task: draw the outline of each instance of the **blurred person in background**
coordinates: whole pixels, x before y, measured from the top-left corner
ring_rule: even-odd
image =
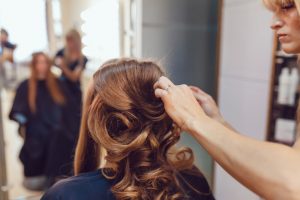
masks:
[[[17,76],[16,66],[14,62],[14,58],[13,55],[16,48],[16,45],[9,42],[9,36],[8,32],[4,29],[1,29],[0,32],[0,84],[3,86],[7,87],[8,85],[8,81],[12,81],[16,80]],[[9,68],[7,67],[8,65],[11,69],[12,74],[9,80],[8,80],[6,68]]]
[[[45,188],[47,183],[46,170],[51,167],[52,163],[49,162],[50,149],[50,145],[55,133],[57,133],[61,130],[62,120],[62,109],[65,99],[59,85],[58,79],[50,72],[51,64],[51,59],[45,54],[41,52],[38,52],[33,54],[30,66],[31,70],[31,74],[29,78],[21,83],[16,92],[15,98],[9,116],[10,119],[15,121],[20,125],[19,134],[25,139],[19,157],[24,167],[24,172],[25,178],[23,184],[27,189],[34,190],[41,190]]]
[[[77,30],[72,29],[66,34],[65,41],[65,47],[59,51],[57,53],[54,59],[54,64],[62,70],[62,75],[60,76],[60,80],[64,89],[63,89],[66,99],[66,105],[64,109],[63,119],[64,129],[61,135],[60,135],[55,139],[53,151],[58,152],[51,157],[52,162],[58,166],[52,168],[53,169],[49,175],[57,178],[63,176],[68,176],[73,174],[73,161],[75,150],[76,143],[78,138],[81,118],[82,102],[81,80],[82,74],[88,60],[82,53],[82,49],[81,36]],[[53,180],[54,183],[56,180]]]

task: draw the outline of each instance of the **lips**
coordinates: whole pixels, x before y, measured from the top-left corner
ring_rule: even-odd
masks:
[[[279,38],[280,42],[287,42],[288,38],[288,35],[286,34],[280,33],[276,34],[278,35],[278,40]]]

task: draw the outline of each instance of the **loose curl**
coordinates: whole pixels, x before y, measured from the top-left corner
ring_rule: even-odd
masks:
[[[99,168],[100,162],[100,146],[106,150],[106,154],[105,159],[107,163],[102,170],[103,175],[108,179],[113,179],[113,185],[111,190],[117,199],[122,200],[136,199],[151,200],[155,199],[159,200],[182,199],[188,198],[179,183],[179,172],[184,171],[189,171],[195,175],[202,176],[200,172],[194,169],[194,156],[192,150],[189,148],[174,149],[174,145],[178,142],[180,135],[175,133],[178,129],[173,123],[166,113],[162,101],[158,99],[154,96],[154,92],[153,85],[164,73],[158,65],[152,62],[142,61],[138,61],[131,59],[122,59],[120,60],[114,60],[104,64],[93,76],[93,82],[90,86],[85,103],[82,120],[80,135],[76,150],[75,161],[75,174],[91,171]]]

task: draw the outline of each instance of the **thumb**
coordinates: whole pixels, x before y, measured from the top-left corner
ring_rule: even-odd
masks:
[[[156,89],[155,90],[155,96],[158,98],[162,98],[160,99],[164,100],[164,98],[167,94],[167,91],[159,88],[158,88]]]

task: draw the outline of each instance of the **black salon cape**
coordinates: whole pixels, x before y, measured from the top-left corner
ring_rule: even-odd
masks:
[[[106,179],[101,173],[101,169],[93,172],[83,173],[77,176],[66,179],[61,181],[56,184],[45,193],[41,200],[116,200],[110,190],[113,183],[113,181]],[[185,180],[187,180],[193,187],[202,192],[203,193],[197,193],[190,189],[184,189],[189,187],[182,181],[181,185],[187,194],[189,200],[215,200],[210,190],[208,183],[204,177],[197,177],[190,175],[186,173],[181,173]]]
[[[49,161],[50,147],[52,139],[54,135],[61,131],[62,109],[62,107],[56,104],[53,100],[46,86],[46,81],[37,81],[36,111],[34,114],[30,110],[28,100],[28,80],[26,80],[21,83],[16,92],[16,94],[11,111],[9,115],[10,119],[14,120],[21,123],[15,116],[18,114],[24,116],[27,122],[23,125],[26,131],[24,143],[21,150],[19,157],[24,166],[24,173],[26,177],[30,177],[35,176],[44,175],[47,168],[52,168]]]
[[[53,169],[47,171],[47,174],[49,177],[60,178],[73,175],[73,162],[75,151],[77,141],[79,133],[81,119],[82,101],[82,93],[81,88],[80,81],[75,82],[68,79],[64,72],[59,78],[61,85],[66,101],[63,111],[63,129],[62,133],[55,138],[53,144],[53,153],[49,161],[53,163]],[[69,63],[67,67],[71,70],[75,70],[79,63],[77,59],[76,61]],[[63,58],[65,50],[63,49],[56,54],[56,58],[60,57]],[[88,59],[84,56],[84,62],[82,67],[85,68]]]

